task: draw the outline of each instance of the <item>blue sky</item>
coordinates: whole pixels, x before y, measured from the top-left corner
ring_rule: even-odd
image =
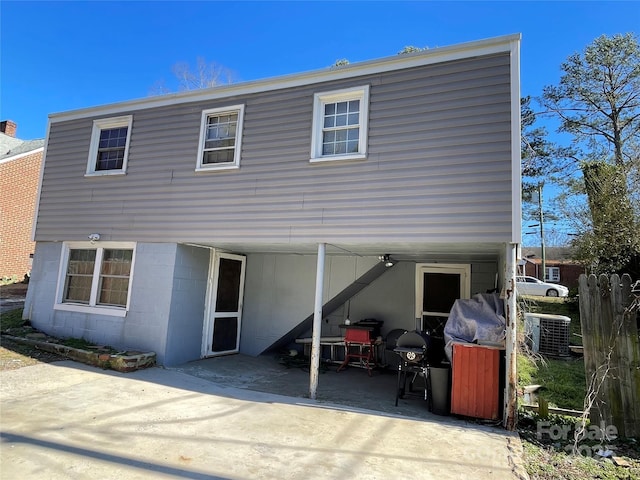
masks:
[[[29,139],[45,137],[47,114],[148,96],[154,84],[164,79],[170,86],[173,78],[170,67],[181,60],[194,64],[199,56],[233,70],[237,82],[323,68],[342,58],[355,62],[393,55],[407,45],[437,47],[513,33],[522,33],[522,95],[538,95],[544,85],[557,83],[561,63],[570,54],[581,50],[598,35],[640,31],[640,2],[305,2],[182,2],[160,1],[126,2],[92,1],[39,2],[2,0],[1,4],[0,118],[14,120],[18,125],[18,138]]]

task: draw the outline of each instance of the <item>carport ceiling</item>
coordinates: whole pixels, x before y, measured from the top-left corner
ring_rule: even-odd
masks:
[[[445,259],[455,257],[456,261],[467,260],[493,260],[504,252],[505,244],[485,243],[428,244],[400,243],[342,244],[335,244],[327,243],[326,255],[343,255],[374,256],[385,254],[390,254],[393,259],[400,261],[413,261],[427,258],[432,259],[438,258]],[[318,244],[263,244],[237,243],[231,244],[221,243],[219,244],[197,244],[197,246],[216,248],[225,251],[244,254],[256,253],[311,255],[317,255]]]

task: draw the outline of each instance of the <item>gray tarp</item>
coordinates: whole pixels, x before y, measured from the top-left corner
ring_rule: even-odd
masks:
[[[492,294],[476,294],[470,299],[459,299],[455,301],[444,329],[445,353],[448,359],[452,361],[453,342],[496,344],[504,345],[505,331],[504,302],[496,292]]]

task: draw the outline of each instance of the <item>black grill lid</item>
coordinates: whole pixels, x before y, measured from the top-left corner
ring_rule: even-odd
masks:
[[[396,343],[396,347],[404,347],[413,348],[426,349],[428,345],[428,338],[416,332],[406,332],[398,338]]]

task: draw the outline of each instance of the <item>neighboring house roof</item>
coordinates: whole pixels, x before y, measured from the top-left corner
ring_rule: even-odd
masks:
[[[566,259],[551,259],[547,258],[545,261],[548,267],[550,264],[561,265],[559,264],[566,265],[580,265],[576,260]],[[524,258],[523,260],[530,263],[535,264],[542,264],[542,258]]]
[[[44,147],[44,139],[30,140],[23,140],[9,136],[3,133],[0,133],[0,162],[6,161],[18,156],[30,153],[35,153],[35,151]]]
[[[545,253],[547,258],[564,259],[571,260],[573,256],[573,250],[569,247],[545,247]],[[523,258],[541,258],[541,247],[522,247],[522,254]]]

